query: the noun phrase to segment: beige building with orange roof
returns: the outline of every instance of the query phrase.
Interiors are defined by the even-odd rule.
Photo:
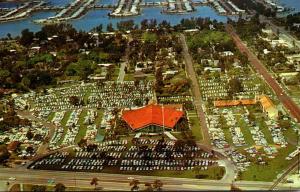
[[[263,111],[267,114],[270,119],[277,119],[278,117],[278,111],[277,107],[276,107],[268,96],[263,95],[259,97],[259,100],[263,109]]]
[[[240,100],[220,100],[214,101],[214,106],[217,107],[228,107],[232,106],[245,105],[252,105],[256,104],[256,100],[254,99],[244,99]]]

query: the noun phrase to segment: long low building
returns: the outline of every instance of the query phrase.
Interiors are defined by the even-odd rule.
[[[214,106],[217,107],[228,107],[232,106],[245,105],[253,105],[257,103],[258,102],[254,99],[244,99],[240,100],[220,100],[214,101]]]
[[[136,109],[130,110],[124,110],[122,113],[122,118],[128,125],[132,130],[132,131],[153,132],[161,132],[165,130],[172,130],[176,129],[177,125],[183,117],[184,116],[184,112],[177,107],[175,106],[161,105],[151,104],[144,107]]]
[[[260,103],[264,113],[271,119],[277,119],[278,117],[278,110],[276,106],[277,105],[274,105],[272,101],[269,97],[265,95],[260,95],[262,96],[258,96],[254,99],[250,99],[232,100],[218,100],[214,101],[214,106],[217,107],[230,107],[242,105],[254,105],[259,102]]]
[[[273,103],[270,98],[264,95],[260,97],[260,102],[264,112],[267,113],[268,117],[272,119],[277,119],[278,117],[278,110],[277,108]]]

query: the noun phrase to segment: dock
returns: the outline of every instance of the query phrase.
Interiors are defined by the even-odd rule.
[[[91,5],[95,4],[95,0],[77,0],[73,2],[66,7],[61,10],[57,15],[50,17],[49,17],[46,19],[35,20],[34,22],[44,24],[56,23],[63,22],[68,20],[80,18],[82,16],[87,12]]]
[[[5,22],[12,21],[24,18],[31,14],[33,12],[40,8],[41,6],[45,4],[45,2],[43,1],[31,1],[33,2],[28,2],[21,6],[15,9],[12,9],[7,12],[3,15],[0,15],[0,22]]]
[[[114,9],[112,13],[109,14],[109,16],[114,17],[119,17],[132,16],[139,15],[140,13],[140,7],[139,9],[140,0],[120,0],[117,5],[116,9]]]
[[[232,1],[228,0],[208,0],[209,5],[215,9],[220,15],[236,15],[243,14],[247,11],[241,9],[235,5]]]
[[[58,13],[56,15],[43,19],[34,20],[35,23],[42,24],[49,24],[63,22],[74,19],[78,19],[92,9],[109,9],[113,10],[109,13],[109,16],[114,17],[120,17],[135,16],[141,14],[141,8],[146,7],[162,7],[162,13],[169,14],[183,14],[195,11],[195,7],[200,6],[209,6],[213,8],[221,15],[237,15],[245,13],[245,11],[236,6],[231,0],[165,0],[157,1],[145,2],[141,0],[118,0],[118,4],[96,4],[95,1],[97,0],[74,0],[66,6],[62,7],[50,5],[47,4],[43,1],[34,1],[25,3],[21,6],[17,8],[11,9],[4,8],[0,10],[0,22],[6,22],[21,19],[27,17],[31,13],[35,11],[55,11]],[[279,9],[279,5],[272,3],[272,0],[255,0],[257,1],[261,1],[270,6],[275,6]]]
[[[172,14],[181,14],[191,12],[195,10],[193,5],[191,1],[189,0],[167,0],[167,8],[163,10],[163,13]]]

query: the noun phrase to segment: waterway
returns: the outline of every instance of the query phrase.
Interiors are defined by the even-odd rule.
[[[155,19],[159,22],[166,20],[172,24],[178,24],[183,18],[200,17],[207,17],[221,21],[225,22],[228,17],[219,15],[215,10],[210,7],[206,6],[202,6],[200,7],[196,7],[196,11],[190,13],[179,15],[173,15],[161,14],[162,7],[143,8],[141,11],[141,15],[132,17],[120,18],[112,18],[108,16],[109,10],[90,10],[86,15],[79,19],[69,21],[76,29],[81,30],[88,31],[100,24],[102,24],[105,31],[107,24],[111,23],[115,26],[117,22],[132,19],[138,24],[144,19]],[[5,37],[9,33],[13,36],[18,36],[23,29],[27,28],[35,32],[41,29],[42,25],[33,23],[33,20],[38,19],[43,19],[56,14],[55,12],[49,11],[43,12],[38,12],[31,15],[31,16],[21,20],[5,23],[0,23],[0,37]],[[300,0],[278,0],[282,5],[286,5],[288,7],[293,7],[298,10],[300,10]],[[73,0],[47,0],[51,5],[60,6],[65,6]],[[0,8],[12,8],[17,7],[21,3],[12,2],[4,3],[0,3]],[[117,0],[98,0],[96,4],[117,4]],[[158,0],[144,0],[148,2],[151,1],[160,1]]]
[[[300,10],[300,0],[277,0],[281,5],[289,8],[294,8],[295,10],[295,12],[299,12]]]

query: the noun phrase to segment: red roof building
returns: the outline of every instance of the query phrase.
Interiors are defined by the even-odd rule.
[[[162,127],[164,127],[168,129],[173,129],[177,123],[181,118],[184,114],[183,111],[178,110],[175,108],[171,106],[165,106],[151,104],[141,108],[133,110],[128,110],[123,112],[122,117],[122,118],[131,128],[131,129],[135,131],[152,125]]]

